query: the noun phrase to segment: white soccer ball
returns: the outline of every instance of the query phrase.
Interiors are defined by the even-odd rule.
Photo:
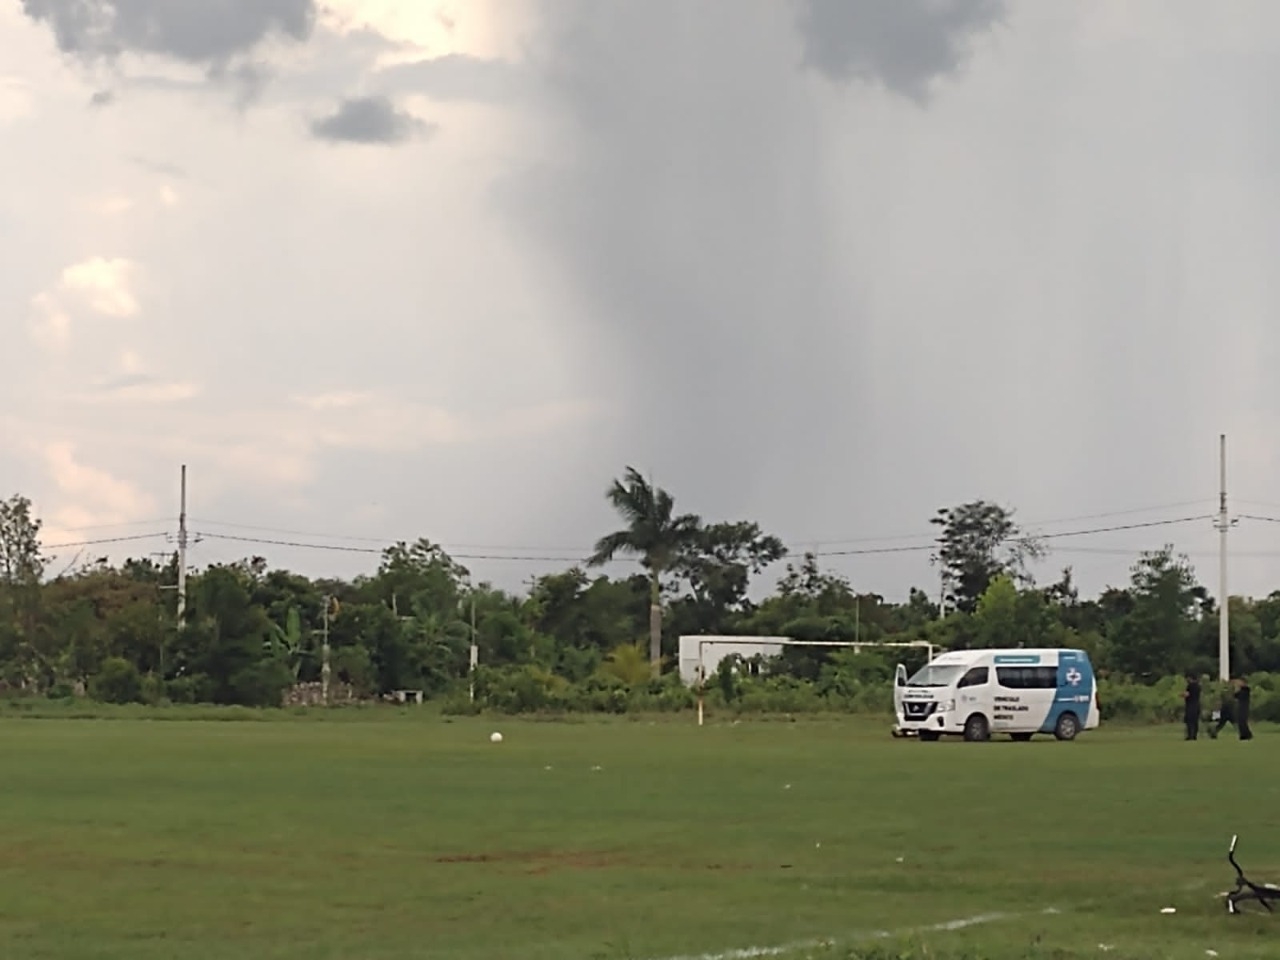
[[[493,732],[490,736],[490,741],[493,743],[498,743],[502,742],[503,738],[502,734],[499,732]]]

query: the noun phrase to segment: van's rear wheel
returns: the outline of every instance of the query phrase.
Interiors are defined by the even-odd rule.
[[[990,729],[986,717],[981,714],[973,714],[965,721],[963,737],[966,741],[977,742],[990,740]]]
[[[1073,740],[1079,732],[1080,726],[1078,718],[1074,713],[1066,712],[1060,716],[1055,726],[1054,735],[1058,740],[1067,741]]]

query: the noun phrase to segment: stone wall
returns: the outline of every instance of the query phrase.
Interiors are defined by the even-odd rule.
[[[317,682],[300,683],[285,691],[283,702],[284,706],[314,706],[323,705],[322,683]],[[331,704],[353,704],[360,700],[354,688],[349,684],[338,682],[330,682],[329,699]]]

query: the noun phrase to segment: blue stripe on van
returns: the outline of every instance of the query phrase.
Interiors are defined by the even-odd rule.
[[[1087,721],[1092,704],[1095,677],[1090,658],[1082,651],[1074,651],[1072,656],[1067,656],[1065,651],[1061,656],[1057,672],[1058,687],[1053,704],[1041,728],[1042,733],[1052,733],[1056,727],[1058,720],[1063,713],[1072,712],[1076,714],[1081,731]]]
[[[996,655],[993,662],[998,665],[1031,665],[1040,663],[1041,659],[1039,655]]]

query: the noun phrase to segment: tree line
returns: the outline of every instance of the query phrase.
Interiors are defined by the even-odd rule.
[[[1186,558],[1165,545],[1136,556],[1129,583],[1081,598],[1068,567],[1048,586],[1035,583],[1028,566],[1048,554],[1045,543],[1021,530],[1011,509],[981,499],[940,510],[934,515],[941,596],[914,588],[900,604],[859,589],[809,553],[793,557],[780,539],[748,521],[714,521],[677,511],[672,496],[629,467],[605,494],[619,515],[619,528],[601,537],[587,562],[539,577],[524,595],[480,583],[439,545],[424,538],[385,548],[375,571],[350,580],[309,578],[255,556],[190,572],[183,615],[178,619],[177,557],[90,563],[49,576],[31,501],[18,494],[0,503],[0,689],[56,697],[86,694],[106,701],[277,705],[290,687],[321,680],[326,665],[334,683],[366,699],[412,689],[470,710],[486,705],[518,710],[579,701],[592,709],[623,709],[638,702],[661,709],[687,706],[690,695],[673,675],[678,636],[686,634],[746,634],[829,641],[929,641],[942,648],[1027,645],[1080,647],[1089,651],[1102,676],[1142,686],[1187,671],[1216,674],[1217,607]],[[724,669],[713,683],[723,703],[733,702],[751,682],[833,703],[885,705],[894,656],[797,647],[757,667],[757,680]],[[1279,590],[1261,600],[1231,598],[1232,667],[1243,673],[1280,671],[1280,595]],[[775,589],[761,600],[751,599],[752,582],[778,563],[785,564]],[[626,555],[640,561],[637,574],[610,578],[597,568]],[[473,639],[481,668],[469,668]]]

